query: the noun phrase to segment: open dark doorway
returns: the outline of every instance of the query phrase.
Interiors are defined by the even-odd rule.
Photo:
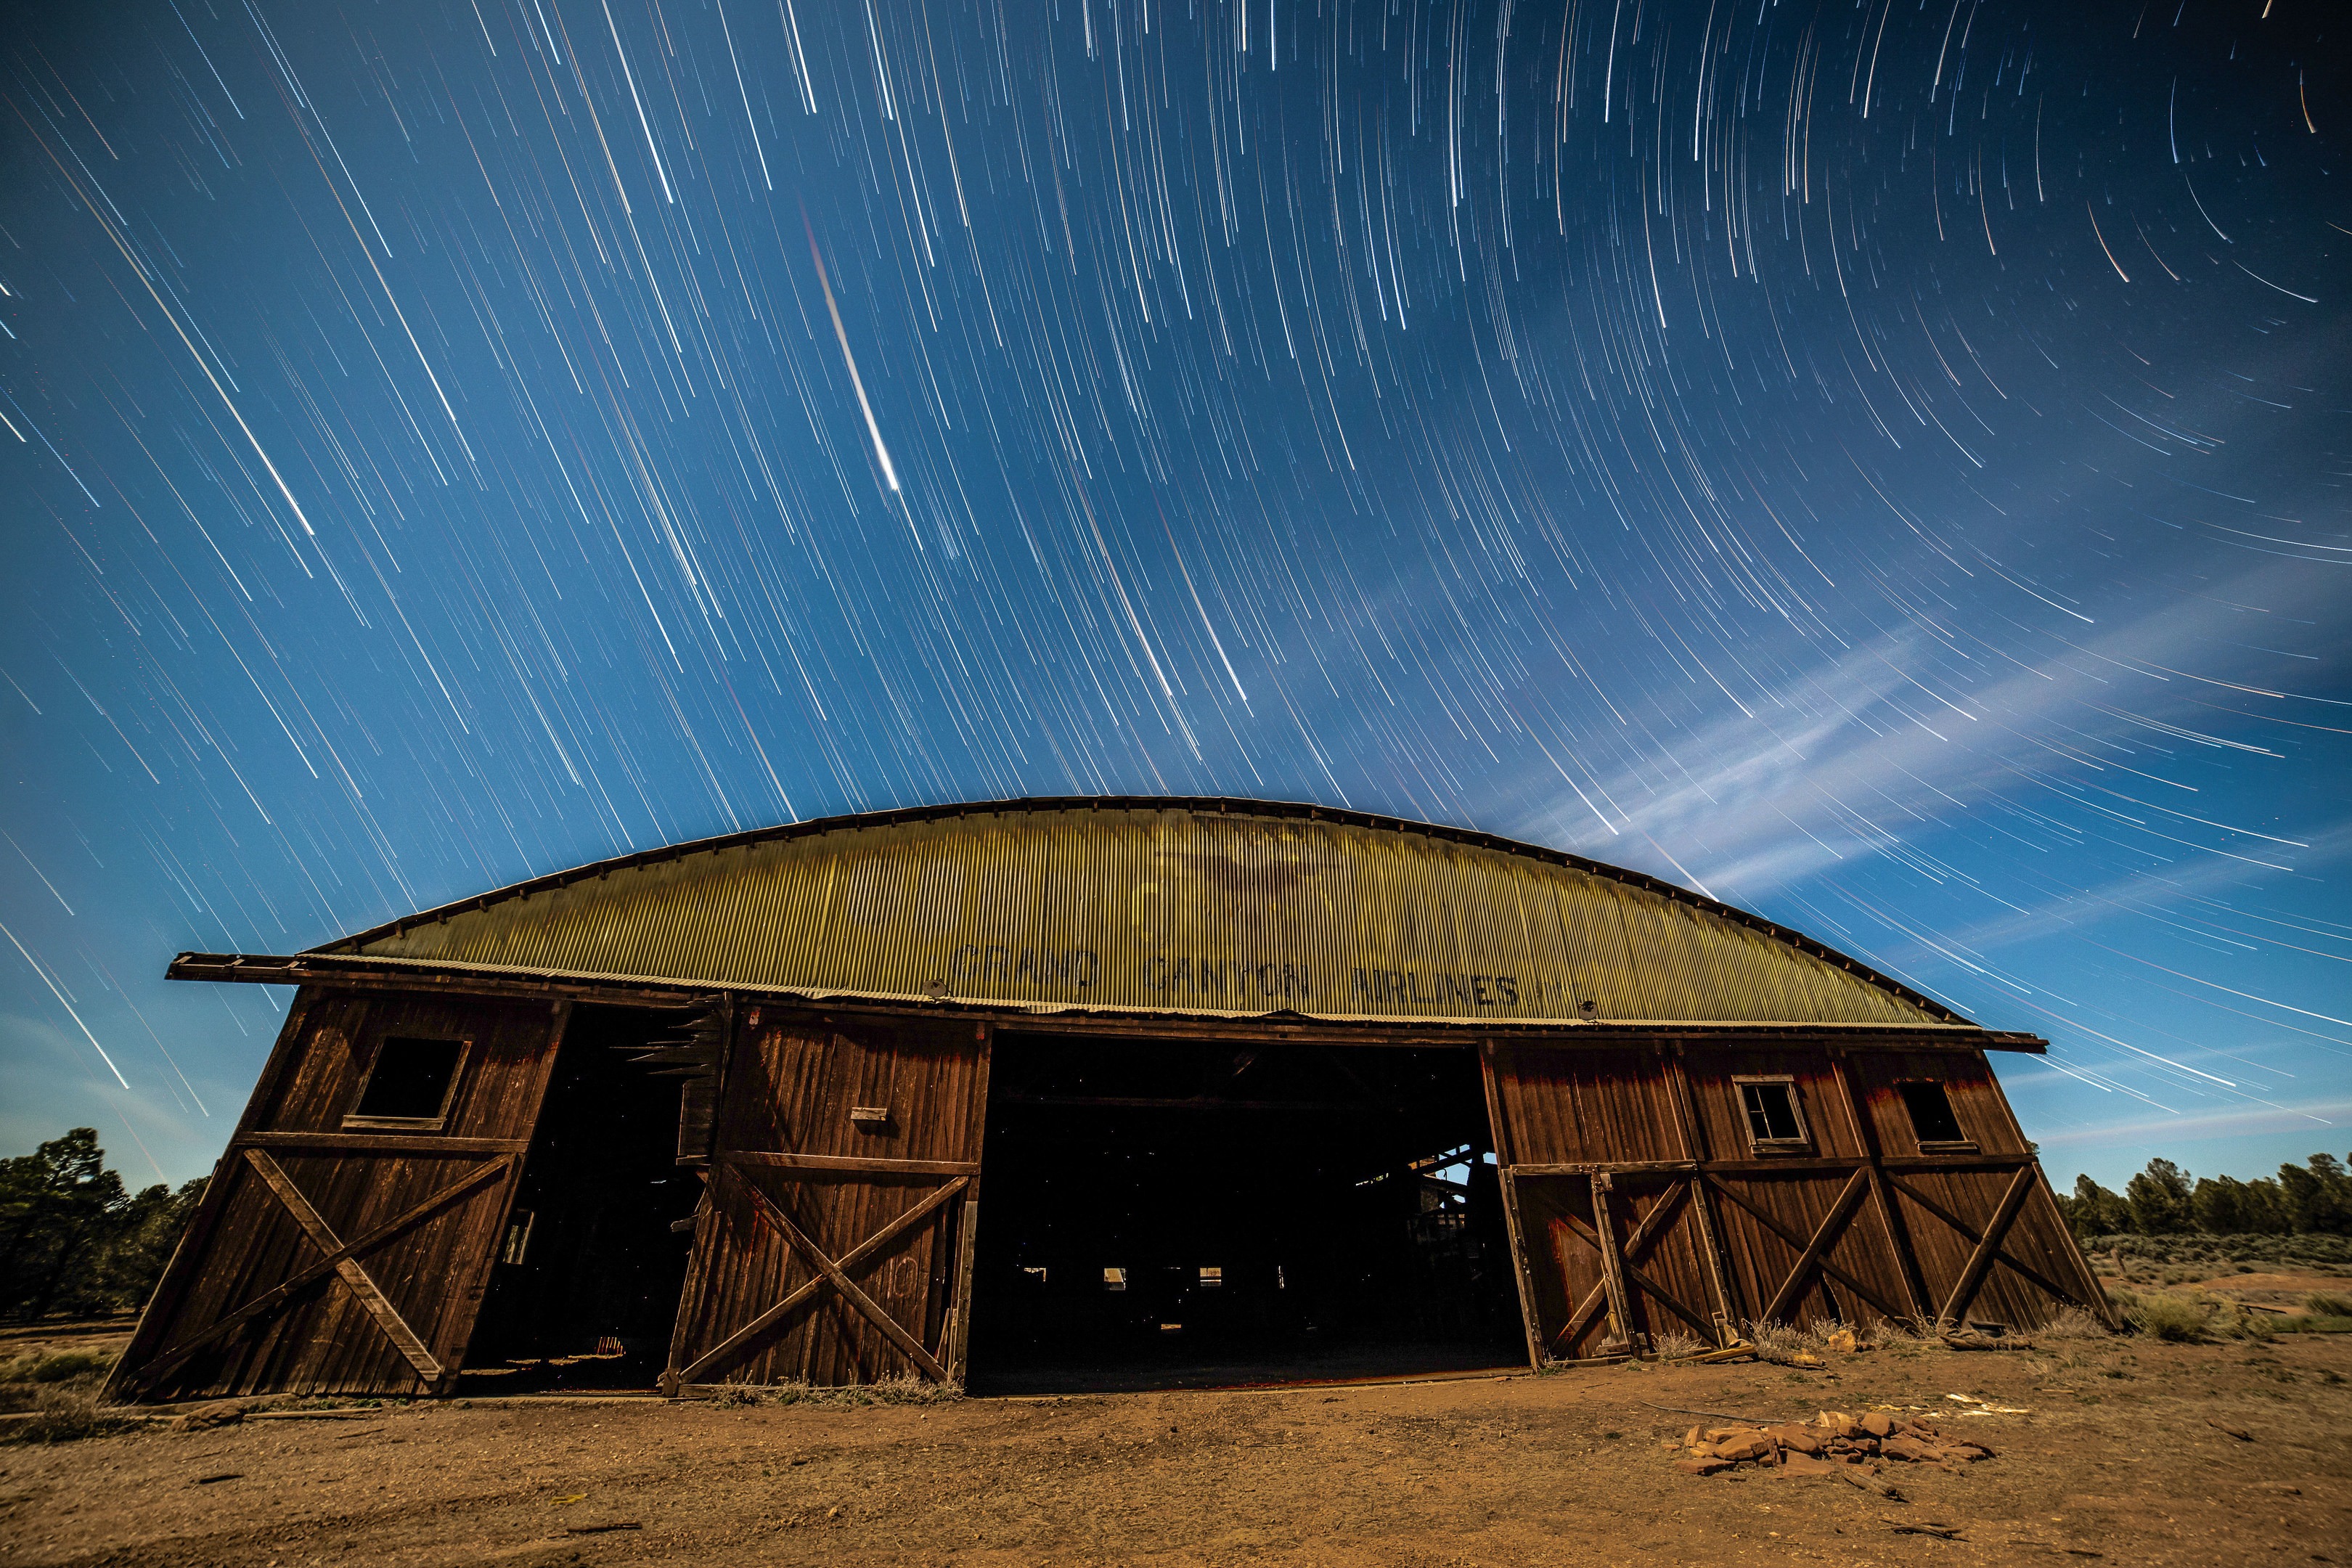
[[[1205,1385],[1416,1374],[1495,1366],[1516,1361],[1521,1335],[1476,1056],[1471,1050],[1186,1043],[1001,1035],[995,1045],[975,1275],[970,1381],[976,1391],[999,1393]]]
[[[680,1097],[672,1079],[657,1076],[637,1059],[691,1026],[690,1016],[672,1011],[580,1005],[567,1026],[467,1359],[465,1391],[478,1394],[654,1387],[664,1365],[693,1237],[677,1223],[691,1218],[703,1189],[696,1172],[677,1164]]]

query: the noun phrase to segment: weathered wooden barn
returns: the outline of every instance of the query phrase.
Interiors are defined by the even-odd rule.
[[[1188,1331],[1236,1336],[1262,1358],[1316,1337],[1504,1333],[1530,1362],[1727,1347],[1760,1321],[2037,1324],[2068,1303],[2109,1316],[1989,1065],[1988,1051],[2040,1052],[2041,1039],[1990,1031],[1805,936],[1643,875],[1482,834],[1325,808],[1226,799],[1076,798],[979,804],[824,820],[687,844],[534,879],[289,956],[181,954],[173,977],[299,986],[278,1039],[195,1218],[114,1378],[118,1397],[160,1400],[278,1391],[448,1394],[473,1371],[602,1344],[672,1394],[724,1384],[963,1378],[977,1335],[1012,1357],[1083,1342],[1098,1357]]]

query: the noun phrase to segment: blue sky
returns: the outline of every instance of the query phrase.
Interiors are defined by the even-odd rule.
[[[1323,6],[759,6],[699,0],[286,5],[97,6],[37,19],[0,87],[0,1144],[93,1124],[133,1179],[195,1174],[218,1152],[269,1043],[282,996],[160,980],[180,949],[281,952],[566,864],[769,822],[962,797],[1164,791],[1323,800],[1507,833],[1666,876],[1813,933],[2053,1051],[2001,1070],[2054,1175],[2119,1179],[2153,1154],[2243,1174],[2352,1143],[2345,573],[2352,556],[2342,51],[2295,8],[1967,5]]]

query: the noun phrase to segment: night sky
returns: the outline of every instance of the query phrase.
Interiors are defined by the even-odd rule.
[[[21,10],[0,52],[0,1152],[89,1123],[132,1182],[200,1173],[222,1147],[283,1013],[285,992],[163,982],[176,950],[281,952],[530,875],[684,838],[836,813],[1021,794],[1193,793],[1312,800],[1476,827],[1651,871],[1803,930],[2053,1052],[1999,1066],[2054,1176],[2117,1179],[2155,1153],[2242,1175],[2352,1142],[2352,687],[2344,604],[2352,582],[2352,82],[2323,0],[2140,0],[2073,7],[1955,0],[930,4],[889,0],[98,0]]]

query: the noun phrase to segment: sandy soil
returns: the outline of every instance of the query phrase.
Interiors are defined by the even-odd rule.
[[[1843,1358],[1822,1373],[1758,1363],[1685,1369],[1608,1368],[1499,1379],[844,1408],[530,1400],[249,1420],[200,1433],[152,1427],[74,1444],[0,1447],[0,1563],[386,1564],[721,1563],[926,1564],[1140,1563],[1454,1564],[2106,1562],[2197,1565],[2352,1561],[2352,1335],[2310,1334],[2260,1345],[2069,1341],[2027,1354],[1896,1346]],[[1777,1419],[1878,1405],[1958,1411],[1954,1392],[2032,1412],[1946,1419],[2000,1455],[1960,1472],[1889,1467],[1908,1501],[1895,1504],[1831,1478],[1681,1476],[1663,1443],[1696,1419],[1654,1405]],[[1897,1531],[1924,1522],[1958,1529],[1960,1540]]]

